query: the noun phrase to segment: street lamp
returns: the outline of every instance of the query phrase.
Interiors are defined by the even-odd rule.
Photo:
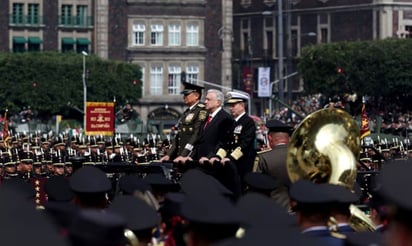
[[[86,76],[86,58],[88,55],[89,54],[85,51],[82,51],[83,59],[83,71],[82,75],[83,87],[83,105],[84,123],[84,129],[86,126],[86,112],[87,94]]]

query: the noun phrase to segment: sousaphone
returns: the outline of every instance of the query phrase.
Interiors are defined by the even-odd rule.
[[[357,174],[357,168],[356,164],[359,159],[360,149],[360,131],[359,127],[352,117],[343,110],[334,108],[326,108],[315,112],[309,115],[302,121],[294,132],[288,145],[287,164],[287,172],[292,183],[300,179],[304,179],[312,181],[316,183],[329,183],[338,185],[342,185],[352,190]],[[351,225],[355,230],[360,231],[374,230],[373,224],[370,220],[360,209],[353,205],[350,208],[352,214],[351,219]]]

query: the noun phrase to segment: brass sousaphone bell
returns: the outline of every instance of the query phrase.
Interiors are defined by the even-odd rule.
[[[294,132],[291,138],[288,146],[287,163],[287,172],[292,183],[302,179],[310,180],[316,183],[329,183],[344,186],[352,190],[357,174],[357,168],[356,164],[359,158],[360,150],[360,132],[359,127],[350,115],[343,110],[334,108],[326,108],[315,112],[309,115],[302,121]],[[353,205],[350,208],[352,214],[351,219],[351,227],[358,231],[373,231],[374,227],[369,218],[360,209]]]

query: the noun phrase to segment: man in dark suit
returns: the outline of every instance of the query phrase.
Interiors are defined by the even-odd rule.
[[[268,129],[268,140],[271,149],[259,152],[255,160],[253,171],[258,172],[265,173],[275,178],[279,185],[277,189],[272,192],[272,198],[284,208],[288,209],[289,203],[288,187],[289,187],[291,183],[287,173],[286,165],[287,149],[287,145],[289,142],[289,135],[292,130],[292,128],[278,120],[267,120],[266,126]]]
[[[194,84],[188,83],[184,83],[185,88],[182,92],[184,101],[188,107],[181,117],[178,122],[178,132],[174,139],[170,148],[166,155],[162,157],[160,161],[170,161],[172,160],[176,163],[182,162],[183,164],[187,160],[190,155],[194,150],[194,143],[198,140],[199,132],[205,120],[206,120],[207,112],[204,104],[200,102],[203,87]]]
[[[247,101],[251,99],[247,94],[236,92],[229,92],[227,95],[227,102],[229,105],[230,111],[234,120],[231,130],[232,136],[228,145],[224,148],[220,148],[217,152],[217,157],[223,165],[227,164],[231,162],[235,164],[237,171],[240,176],[241,185],[243,191],[245,187],[245,183],[242,181],[245,174],[252,171],[256,152],[254,146],[256,135],[256,126],[253,120],[246,112],[246,107]]]
[[[200,133],[198,140],[195,145],[195,152],[192,159],[198,160],[202,164],[209,161],[209,158],[213,157],[219,148],[224,147],[230,139],[230,132],[233,120],[229,113],[226,112],[222,107],[224,100],[224,96],[222,92],[218,90],[214,89],[210,89],[207,93],[205,100],[205,107],[208,112],[208,117],[207,119],[201,128]]]

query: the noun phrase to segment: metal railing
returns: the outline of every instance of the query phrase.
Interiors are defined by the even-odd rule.
[[[9,15],[9,25],[22,26],[39,26],[44,25],[44,16],[34,15]]]
[[[59,26],[68,27],[85,27],[85,28],[94,26],[93,25],[93,16],[59,16],[58,18],[59,22]]]

